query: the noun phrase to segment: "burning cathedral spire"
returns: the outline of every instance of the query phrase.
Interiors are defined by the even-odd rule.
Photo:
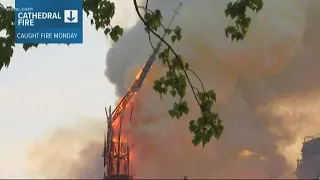
[[[105,107],[105,110],[107,118],[107,132],[104,133],[104,151],[103,149],[104,167],[105,170],[104,175],[104,179],[133,179],[130,170],[130,147],[127,140],[123,137],[121,133],[122,129],[123,114],[124,110],[130,106],[130,102],[133,101],[134,97],[138,92],[152,65],[156,59],[156,55],[157,55],[161,47],[162,41],[160,40],[156,47],[143,68],[138,74],[134,82],[126,94],[121,100],[114,110],[115,111],[111,112],[111,106],[108,111]],[[174,11],[175,13],[170,22],[168,27],[169,29],[179,9],[183,5],[180,3],[177,9]],[[132,117],[133,106],[132,105],[130,116],[130,122]],[[165,30],[164,36],[163,34],[162,39],[165,39],[167,33]]]

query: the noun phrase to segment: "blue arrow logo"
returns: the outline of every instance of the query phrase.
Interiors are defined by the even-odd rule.
[[[70,22],[74,20],[75,18],[75,16],[74,18],[71,10],[68,18],[67,16],[67,18]]]

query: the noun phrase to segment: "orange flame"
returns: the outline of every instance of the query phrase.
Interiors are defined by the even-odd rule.
[[[136,76],[135,80],[136,78],[136,80],[140,78],[138,77],[140,77],[143,70],[141,67],[137,75]]]
[[[128,153],[130,153],[130,160],[131,162],[133,158],[132,153],[128,152],[127,148],[129,147],[130,149],[131,145],[128,141],[126,134],[122,133],[121,132],[120,142],[119,141],[119,140],[116,134],[119,132],[120,118],[122,117],[116,117],[116,118],[112,124],[112,127],[114,131],[114,135],[116,135],[112,140],[115,145],[116,150],[114,151],[114,155],[117,155],[117,151],[118,152],[120,156],[125,155]],[[119,103],[119,107],[117,112],[120,112],[125,109],[130,108],[132,107],[129,107],[133,104],[136,98],[137,92],[133,92],[129,87],[128,92],[128,96],[131,97],[129,101],[126,105],[123,102],[122,104],[120,99]],[[143,69],[140,69],[136,76],[135,80],[135,84],[136,82],[140,77],[142,73]],[[118,151],[119,144],[120,143],[120,148]]]
[[[129,101],[126,106],[126,107],[124,105],[121,101],[120,99],[118,103],[119,107],[118,112],[120,112],[124,109],[126,108],[130,105],[131,105],[134,100],[137,93],[136,92],[132,92],[131,87],[128,89],[128,96],[131,96],[132,95],[131,99]],[[136,76],[135,82],[138,80],[141,75],[141,74],[143,70],[144,69],[140,69],[137,75]],[[114,123],[118,125],[120,123]]]
[[[241,157],[248,157],[254,155],[255,155],[255,153],[249,150],[245,149],[243,150],[239,153],[240,158]]]
[[[262,160],[266,160],[267,158],[264,156],[256,152],[251,151],[247,149],[243,149],[243,150],[239,152],[238,157],[241,158],[248,158],[256,156],[257,157]]]

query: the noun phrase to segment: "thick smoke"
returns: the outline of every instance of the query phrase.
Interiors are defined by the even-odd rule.
[[[168,115],[167,111],[171,106],[172,101],[168,98],[161,99],[156,97],[151,87],[153,79],[163,74],[162,66],[158,64],[151,73],[137,100],[138,108],[134,117],[135,121],[128,130],[128,134],[135,143],[133,167],[136,177],[151,177],[176,178],[186,175],[190,177],[199,178],[265,177],[276,178],[286,173],[293,174],[293,170],[286,158],[297,158],[283,156],[285,148],[297,141],[296,127],[313,126],[310,119],[276,113],[274,109],[278,109],[284,98],[301,98],[311,91],[316,91],[319,86],[316,76],[318,72],[316,64],[317,48],[316,40],[317,23],[308,17],[316,16],[310,7],[316,7],[316,1],[266,1],[263,11],[257,15],[253,15],[251,28],[244,42],[231,44],[224,36],[224,29],[229,23],[224,16],[225,1],[206,1],[185,1],[179,16],[174,22],[183,29],[183,41],[175,47],[198,73],[207,88],[213,88],[217,93],[219,102],[216,107],[225,123],[225,130],[220,141],[214,141],[203,150],[193,147],[190,142],[191,135],[188,131],[188,120],[196,117],[198,112],[196,106],[191,104],[192,110],[188,116],[179,121],[171,120]],[[143,32],[141,24],[137,24],[124,38],[109,51],[107,59],[107,77],[117,85],[119,94],[123,95],[132,79],[128,74],[134,66],[142,66],[150,50],[147,37]],[[173,10],[180,1],[151,1],[150,8],[160,8],[165,14],[169,20]],[[245,159],[237,158],[238,153],[244,149],[248,149],[264,156],[264,160],[257,157]],[[193,96],[187,98],[192,102]]]
[[[320,54],[320,47],[317,43],[320,27],[317,23],[320,14],[317,10],[320,6],[320,1],[300,1],[296,0],[266,1],[262,12],[257,15],[253,13],[251,27],[244,41],[240,43],[232,43],[225,38],[224,29],[230,22],[225,18],[224,11],[227,1],[195,0],[183,0],[183,5],[174,23],[183,29],[183,40],[174,47],[198,74],[207,88],[216,90],[218,101],[216,108],[224,122],[225,130],[219,141],[214,140],[203,149],[193,147],[191,143],[192,136],[188,130],[188,121],[197,117],[199,111],[190,92],[187,97],[191,111],[182,120],[172,120],[167,113],[173,103],[170,97],[161,98],[152,90],[153,80],[163,75],[164,68],[159,62],[153,67],[136,100],[132,123],[126,129],[126,134],[134,144],[133,150],[132,170],[136,178],[180,178],[186,175],[191,178],[277,178],[294,174],[295,160],[298,156],[303,136],[316,134],[319,123],[316,118],[320,113],[317,109],[320,82],[317,78],[320,74],[320,62],[317,58]],[[143,31],[143,24],[137,23],[108,51],[106,75],[117,87],[117,93],[123,96],[133,79],[133,74],[143,65],[151,51],[147,35]],[[100,155],[102,144],[98,145],[102,136],[95,136],[98,140],[85,138],[82,134],[78,139],[86,153],[78,153],[78,160],[64,159],[65,153],[73,145],[65,143],[55,145],[64,151],[55,150],[45,151],[46,155],[38,154],[43,163],[51,163],[45,157],[53,156],[52,167],[61,168],[61,177],[101,177],[102,173]],[[173,14],[172,9],[176,8],[181,1],[172,0],[170,1],[151,1],[148,7],[162,9],[166,24]],[[252,156],[240,157],[239,153],[246,149],[254,152]],[[46,175],[59,170],[52,168]],[[62,142],[59,138],[51,141]],[[66,133],[65,138],[71,136]]]
[[[95,119],[87,119],[79,122],[79,124],[74,127],[59,127],[51,133],[44,137],[32,146],[29,153],[30,163],[28,167],[31,175],[36,178],[69,178],[82,179],[93,178],[98,179],[103,176],[103,161],[102,157],[103,137],[103,132],[104,128],[103,125],[104,119],[97,120]]]

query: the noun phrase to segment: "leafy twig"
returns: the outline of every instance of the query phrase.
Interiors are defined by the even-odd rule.
[[[148,24],[142,16],[139,11],[138,4],[137,6],[137,1],[135,0],[133,0],[135,7],[135,9],[140,19],[144,24],[145,25],[148,27],[149,27],[150,31],[154,35],[164,43],[167,45],[167,46],[178,59],[179,57],[179,56],[168,42],[167,42],[159,35],[152,29],[150,28]],[[196,100],[197,100],[197,102],[200,106],[200,103],[198,99],[196,94],[192,88],[192,91]],[[186,71],[183,69],[184,72],[186,76],[189,83],[190,84],[192,84],[188,76],[187,75]]]

